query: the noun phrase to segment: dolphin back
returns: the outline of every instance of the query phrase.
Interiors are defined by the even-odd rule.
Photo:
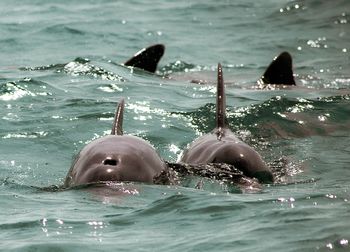
[[[115,115],[112,129],[111,134],[112,135],[123,135],[123,128],[122,130],[123,118],[124,108],[125,104],[124,99],[121,99],[118,105]]]
[[[293,75],[292,64],[292,59],[291,55],[287,52],[283,52],[275,58],[271,63],[261,78],[262,83],[267,84],[273,84],[292,85],[296,85]]]
[[[218,66],[217,83],[217,91],[216,110],[216,128],[225,128],[226,114],[226,100],[224,84],[222,68],[221,64],[219,62]]]
[[[123,64],[126,66],[136,67],[149,72],[154,73],[156,71],[158,63],[162,57],[164,53],[165,50],[165,46],[161,44],[156,44],[149,47],[145,48],[142,49],[138,52],[132,57]]]

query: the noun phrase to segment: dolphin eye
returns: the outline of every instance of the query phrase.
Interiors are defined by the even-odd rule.
[[[103,162],[104,165],[107,165],[116,166],[118,162],[116,161],[118,160],[112,159],[105,159]]]

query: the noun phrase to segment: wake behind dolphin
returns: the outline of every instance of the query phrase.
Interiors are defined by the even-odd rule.
[[[216,126],[212,132],[198,138],[190,144],[189,148],[185,150],[180,160],[182,162],[191,164],[224,163],[230,164],[242,171],[244,175],[257,178],[261,182],[273,182],[273,174],[259,154],[251,147],[237,138],[234,134],[228,127],[226,120],[226,112],[225,95],[223,77],[221,65],[219,63],[218,68],[217,97]]]
[[[100,138],[93,141],[87,145],[79,152],[68,173],[65,180],[64,186],[69,187],[91,183],[109,181],[128,181],[152,183],[155,177],[159,176],[162,172],[167,171],[167,167],[165,163],[151,145],[143,139],[129,135],[123,135],[123,131],[122,127],[124,106],[123,98],[119,103],[115,116],[111,134]]]

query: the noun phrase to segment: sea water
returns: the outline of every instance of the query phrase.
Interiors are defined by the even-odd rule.
[[[0,208],[0,251],[346,251],[350,249],[350,146],[350,43],[350,2],[346,0],[325,1],[313,0],[288,1],[278,0],[256,1],[251,0],[225,1],[106,1],[48,1],[40,0],[30,1],[6,0],[0,2]],[[88,188],[58,191],[41,188],[62,185],[73,158],[85,144],[110,132],[116,105],[120,98],[125,97],[124,132],[148,140],[166,161],[175,162],[188,143],[215,127],[215,82],[217,62],[222,62],[226,85],[228,122],[236,134],[259,151],[267,162],[285,161],[287,173],[283,183],[263,186],[260,192],[248,192],[228,187],[216,181],[206,180],[202,189],[195,189],[196,177],[175,186],[132,184],[116,184],[124,193]],[[274,57],[283,51],[289,51],[292,56],[297,87],[286,89],[255,89],[256,82]],[[120,65],[140,49],[155,43],[164,43],[166,50],[155,75],[126,68]],[[207,84],[191,84],[192,79],[204,79]]]

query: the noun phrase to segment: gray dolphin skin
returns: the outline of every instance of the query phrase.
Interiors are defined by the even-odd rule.
[[[123,98],[119,103],[116,113],[111,134],[95,140],[88,144],[79,152],[68,173],[64,185],[65,187],[69,187],[97,182],[112,181],[127,181],[153,183],[153,178],[168,168],[165,163],[160,157],[153,147],[149,143],[142,139],[131,135],[123,135],[122,125],[124,106]]]
[[[226,107],[224,86],[222,69],[219,63],[218,68],[217,97],[216,118],[216,126],[214,130],[194,140],[184,152],[180,160],[182,162],[195,165],[195,164],[218,163],[225,163],[233,165],[238,169],[242,171],[245,176],[257,178],[260,182],[267,183],[271,183],[274,179],[271,171],[262,158],[254,149],[236,137],[232,131],[228,127],[226,123]]]

